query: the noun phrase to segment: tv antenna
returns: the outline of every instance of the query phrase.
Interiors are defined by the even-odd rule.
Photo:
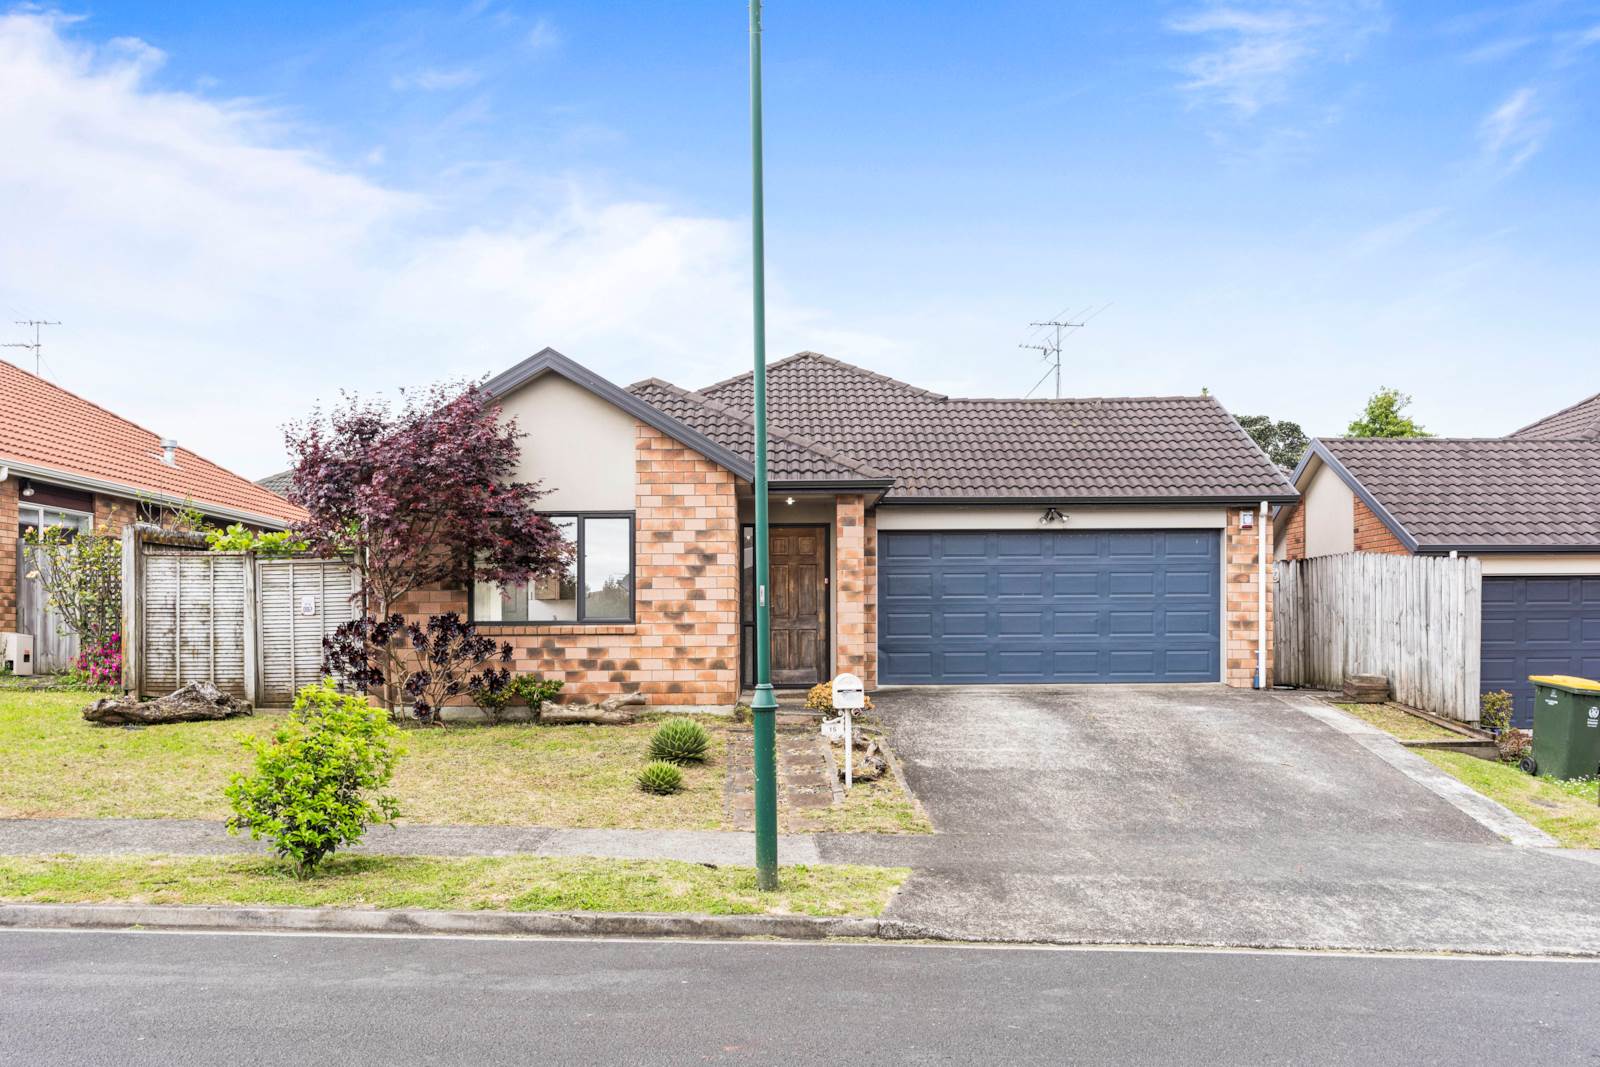
[[[0,347],[32,349],[35,359],[35,376],[40,375],[42,345],[41,332],[42,327],[47,326],[62,325],[60,321],[42,320],[33,320],[15,320],[15,324],[32,327],[35,335],[33,342],[0,343]]]
[[[1067,315],[1063,312],[1046,321],[1030,322],[1030,326],[1037,336],[1039,329],[1053,329],[1053,334],[1045,333],[1039,343],[1022,343],[1017,347],[1042,352],[1042,358],[1052,364],[1043,376],[1023,397],[1029,396],[1047,379],[1054,375],[1054,395],[1057,400],[1061,398],[1061,360],[1062,344],[1064,337],[1081,328],[1110,306],[1109,301],[1085,317],[1086,308],[1075,316]],[[1077,317],[1082,321],[1071,321]]]

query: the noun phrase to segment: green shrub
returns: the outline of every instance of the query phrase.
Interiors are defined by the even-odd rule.
[[[1518,764],[1532,749],[1532,737],[1518,729],[1508,727],[1499,734],[1496,740],[1500,762],[1508,764]]]
[[[649,754],[652,760],[679,764],[704,761],[710,741],[707,731],[695,720],[684,718],[674,718],[662,723],[652,735],[649,745]]]
[[[399,815],[396,799],[381,792],[390,782],[396,762],[403,753],[394,743],[400,735],[384,709],[371,705],[363,696],[342,694],[327,681],[301,689],[289,718],[266,740],[247,736],[241,742],[255,754],[254,773],[233,775],[225,791],[235,813],[228,821],[229,833],[248,831],[253,839],[270,839],[278,856],[290,864],[297,879],[311,876],[318,864],[337,849],[359,841],[369,824],[391,822]]]
[[[676,793],[682,789],[682,774],[678,767],[672,763],[660,760],[656,760],[644,765],[637,778],[640,788],[645,792],[658,795],[668,795]]]
[[[282,558],[306,552],[308,547],[305,541],[290,531],[255,532],[238,523],[234,523],[222,530],[210,528],[204,532],[209,549],[213,551],[254,551],[258,556],[270,558]]]
[[[1510,728],[1514,702],[1513,694],[1503,690],[1482,693],[1480,697],[1480,717],[1479,724],[1482,729],[1493,732],[1504,732]]]
[[[503,722],[506,710],[519,702],[529,708],[531,718],[535,721],[539,719],[542,706],[560,693],[565,683],[558,679],[545,679],[533,674],[514,676],[507,684],[497,689],[481,687],[473,691],[474,700],[490,722],[496,724]]]

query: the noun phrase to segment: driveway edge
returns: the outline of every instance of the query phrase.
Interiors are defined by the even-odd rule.
[[[1275,694],[1280,701],[1350,737],[1373,754],[1500,837],[1515,845],[1538,848],[1559,848],[1557,841],[1498,802],[1476,791],[1409,750],[1390,734],[1315,697],[1304,695],[1293,697]]]
[[[0,904],[0,929],[157,930],[533,936],[740,938],[823,940],[834,938],[903,938],[924,936],[908,924],[871,917],[823,917],[800,915],[754,915],[396,910],[196,905],[60,904]]]

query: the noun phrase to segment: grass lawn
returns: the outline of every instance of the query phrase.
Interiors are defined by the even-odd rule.
[[[1565,847],[1600,848],[1600,804],[1596,801],[1600,783],[1595,779],[1568,781],[1529,776],[1516,767],[1482,760],[1460,753],[1417,749],[1418,754],[1479,792],[1497,801],[1555,838]]]
[[[804,833],[819,832],[916,833],[933,833],[933,827],[891,773],[871,782],[857,781],[845,794],[842,805],[824,808],[792,808],[785,812],[784,832]]]
[[[716,829],[723,825],[725,725],[711,718],[702,720],[711,736],[708,764],[684,768],[685,791],[670,797],[648,796],[634,782],[655,723],[618,726],[453,725],[444,728],[408,729],[393,786],[406,822],[443,824],[551,825],[583,828]],[[0,817],[120,817],[222,819],[230,813],[222,791],[231,772],[248,769],[251,759],[236,739],[242,734],[267,736],[281,716],[275,712],[247,718],[136,729],[94,727],[79,717],[92,694],[0,690]]]
[[[298,882],[269,857],[0,857],[0,901],[43,903],[225,904],[462,910],[658,912],[726,914],[783,914],[877,916],[909,873],[908,869],[847,866],[787,867],[780,872],[780,890],[769,895],[757,892],[753,867],[714,867],[674,861],[614,860],[555,857],[430,858],[343,856],[328,860],[313,878]]]
[[[1464,740],[1464,736],[1387,704],[1338,703],[1339,708],[1379,728],[1404,741]]]

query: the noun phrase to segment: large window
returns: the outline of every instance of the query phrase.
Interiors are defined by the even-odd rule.
[[[92,516],[88,513],[46,505],[35,505],[23,501],[19,507],[19,537],[30,530],[39,531],[54,527],[63,527],[75,533],[89,533],[93,524]]]
[[[547,516],[568,543],[575,545],[574,558],[564,575],[516,585],[477,583],[473,592],[472,615],[474,622],[579,623],[632,621],[634,613],[633,514],[595,513]]]

